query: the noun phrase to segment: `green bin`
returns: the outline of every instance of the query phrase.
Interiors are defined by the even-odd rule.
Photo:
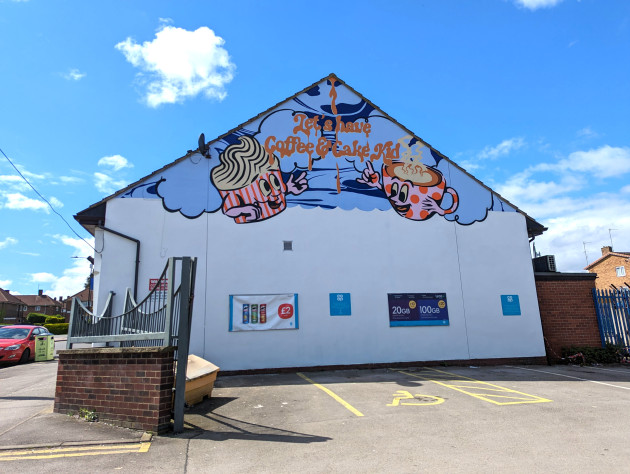
[[[53,335],[46,335],[44,336],[36,336],[35,351],[35,362],[41,361],[54,360],[54,351],[55,347]]]

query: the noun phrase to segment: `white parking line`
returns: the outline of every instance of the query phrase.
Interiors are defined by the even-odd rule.
[[[629,376],[630,376],[630,370],[626,369],[611,369],[600,367],[590,367],[590,369],[597,370],[608,371],[610,372],[623,373]]]
[[[613,387],[628,390],[630,390],[630,387],[626,387],[598,381],[577,377],[563,374],[554,372],[527,368],[514,366],[506,366],[508,367],[522,370],[526,370],[559,376],[569,378],[575,379],[577,380],[590,382],[594,383]]]

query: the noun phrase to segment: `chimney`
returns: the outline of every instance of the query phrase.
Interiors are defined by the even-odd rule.
[[[38,296],[43,296],[43,289],[39,289],[38,292]]]
[[[612,246],[604,246],[601,248],[602,256],[608,255],[607,254],[612,252]]]

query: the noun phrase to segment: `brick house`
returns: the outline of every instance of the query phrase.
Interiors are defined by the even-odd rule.
[[[87,288],[73,295],[68,297],[62,301],[61,315],[65,317],[67,323],[69,322],[70,314],[72,306],[72,302],[74,298],[78,298],[86,307],[90,311],[92,310],[93,290]]]
[[[47,295],[43,295],[43,290],[39,290],[38,295],[20,295],[16,297],[27,307],[23,314],[26,316],[30,313],[39,313],[49,315],[57,315],[61,314],[62,303],[55,298],[54,299]]]
[[[603,256],[584,268],[589,272],[598,274],[595,283],[597,289],[617,289],[625,287],[630,289],[630,252],[614,252],[611,246],[605,246],[601,248]]]
[[[26,305],[16,296],[10,294],[9,290],[0,289],[0,322],[9,323],[20,323],[26,315]]]

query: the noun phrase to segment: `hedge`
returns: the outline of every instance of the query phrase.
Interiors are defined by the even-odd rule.
[[[39,313],[29,313],[26,319],[30,323],[34,325],[36,325],[41,324],[46,322],[47,315]]]
[[[53,334],[58,335],[67,334],[69,325],[68,323],[55,323],[53,324],[44,324],[44,326],[47,330]]]
[[[577,363],[582,365],[596,363],[616,363],[628,357],[628,350],[623,346],[606,343],[605,347],[597,347],[571,346],[562,348],[562,357],[566,363]]]
[[[65,323],[65,318],[62,316],[56,315],[58,316],[50,316],[46,317],[45,322],[47,324]]]

